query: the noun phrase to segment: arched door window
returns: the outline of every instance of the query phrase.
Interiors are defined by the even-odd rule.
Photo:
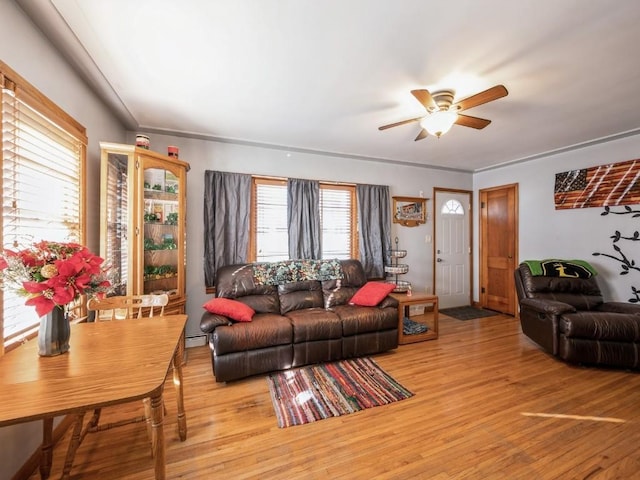
[[[461,203],[455,199],[451,199],[446,201],[442,207],[441,212],[443,214],[460,215],[464,215],[464,209]]]

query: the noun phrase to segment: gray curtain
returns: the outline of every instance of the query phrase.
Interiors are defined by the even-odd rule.
[[[288,179],[287,187],[288,193],[287,218],[289,243],[288,248],[290,259],[321,259],[320,197],[320,189],[318,181],[298,179]]]
[[[211,171],[205,171],[204,208],[204,261],[205,283],[207,287],[213,287],[215,283],[216,270],[222,266],[246,262],[248,258],[250,213],[251,199],[251,175]]]
[[[391,247],[390,231],[391,227],[390,214],[391,207],[389,197],[389,187],[376,185],[356,185],[356,192],[358,207],[359,241],[360,259],[367,278],[381,278],[385,276],[384,267],[388,260]]]

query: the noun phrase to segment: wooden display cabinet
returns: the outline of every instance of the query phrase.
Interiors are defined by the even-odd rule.
[[[169,303],[164,312],[170,314],[184,313],[186,298],[185,288],[186,246],[186,176],[190,164],[181,160],[135,146],[101,142],[101,199],[100,254],[115,271],[116,295],[137,295],[163,293],[169,294]]]

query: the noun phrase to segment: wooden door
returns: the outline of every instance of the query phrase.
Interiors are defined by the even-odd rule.
[[[480,302],[482,307],[498,311],[506,314],[515,315],[516,309],[516,300],[514,280],[514,272],[518,255],[518,184],[497,187],[480,190]]]

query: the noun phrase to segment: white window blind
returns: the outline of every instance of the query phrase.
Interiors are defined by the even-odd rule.
[[[82,211],[81,170],[84,157],[84,131],[80,136],[69,133],[52,120],[17,95],[15,84],[0,73],[0,85],[2,89],[2,201],[3,211],[1,232],[3,248],[20,249],[41,240],[82,243],[81,215]],[[27,337],[36,330],[39,320],[34,308],[24,306],[25,299],[6,289],[1,296],[2,325],[4,348]],[[46,102],[42,110],[48,114],[55,106]]]
[[[329,259],[333,258],[344,259],[353,258],[353,247],[352,243],[353,235],[352,214],[354,206],[353,203],[352,187],[342,188],[322,185],[320,191],[320,208],[322,235],[322,259]]]
[[[256,179],[254,192],[256,209],[255,216],[256,229],[255,241],[256,261],[263,262],[279,261],[288,259],[287,199],[287,187],[285,182],[276,182],[268,181],[264,183]]]

